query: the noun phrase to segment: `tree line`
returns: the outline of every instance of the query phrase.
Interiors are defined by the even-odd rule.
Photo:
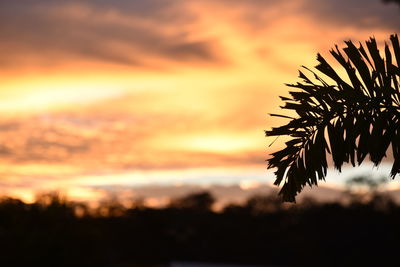
[[[400,237],[400,206],[389,197],[378,192],[368,199],[353,197],[347,204],[335,203],[320,203],[311,199],[295,205],[282,202],[275,194],[253,196],[242,204],[229,204],[219,211],[214,211],[215,198],[209,192],[198,192],[179,198],[173,199],[168,206],[161,208],[148,208],[140,201],[127,207],[116,200],[104,202],[97,209],[91,209],[83,203],[72,202],[55,194],[42,195],[36,202],[28,204],[14,198],[3,198],[0,202],[0,266],[26,266],[30,265],[47,266],[165,266],[174,261],[181,261],[286,266],[384,266],[396,261],[397,243]]]

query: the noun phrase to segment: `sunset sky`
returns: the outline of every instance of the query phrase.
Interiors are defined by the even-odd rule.
[[[87,200],[99,198],[105,193],[97,188],[159,184],[272,182],[273,176],[266,168],[265,158],[283,144],[280,140],[268,147],[273,140],[264,137],[264,131],[285,121],[269,117],[267,113],[279,113],[279,95],[287,95],[288,88],[283,84],[296,82],[300,65],[316,66],[316,53],[320,52],[330,60],[329,49],[336,44],[342,46],[344,40],[362,41],[374,36],[383,43],[393,33],[400,32],[400,6],[378,0],[287,0],[112,0],[19,0],[0,2],[0,192],[30,201],[38,191],[55,190],[66,191],[71,198]]]

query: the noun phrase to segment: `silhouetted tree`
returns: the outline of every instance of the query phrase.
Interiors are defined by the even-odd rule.
[[[256,195],[251,197],[246,201],[245,206],[251,213],[251,214],[255,215],[269,213],[275,212],[283,208],[282,201],[275,195],[270,194],[272,195]]]
[[[179,261],[200,262],[212,262],[216,264],[229,264],[266,266],[392,266],[397,259],[397,244],[400,237],[400,206],[386,198],[376,198],[369,202],[357,202],[344,205],[337,203],[316,203],[310,202],[306,205],[293,205],[277,201],[277,196],[253,196],[243,205],[230,205],[221,212],[210,212],[210,195],[205,192],[179,198],[187,203],[181,208],[146,208],[124,209],[122,214],[109,212],[103,215],[99,212],[90,212],[83,216],[74,212],[76,205],[53,193],[40,196],[35,203],[28,204],[16,199],[0,198],[0,266],[169,266],[170,262]],[[114,206],[116,199],[108,198],[109,204],[105,202],[99,208]],[[208,209],[204,212],[197,210],[199,206]],[[313,256],[310,261],[310,250]],[[200,205],[192,203],[204,203]]]
[[[396,205],[393,198],[388,193],[381,190],[389,180],[388,181],[388,177],[383,176],[379,177],[375,177],[366,175],[362,175],[360,176],[356,176],[347,180],[346,183],[347,190],[345,192],[345,196],[350,197],[350,205],[362,205],[366,204],[371,206],[376,209],[382,211],[386,210],[393,209]]]
[[[189,209],[195,211],[210,211],[215,201],[215,198],[208,192],[197,192],[199,193],[195,193],[182,197],[183,198],[178,198],[171,200],[169,207],[181,209]]]
[[[395,3],[400,5],[400,0],[381,0],[385,3]]]
[[[296,112],[297,116],[291,116],[272,114],[271,115],[290,119],[289,123],[265,132],[267,136],[278,136],[285,135],[290,137],[285,148],[272,154],[268,162],[268,168],[277,168],[275,185],[284,183],[280,193],[285,201],[295,201],[295,196],[307,185],[317,185],[317,180],[324,180],[327,172],[327,153],[332,155],[335,168],[340,171],[343,164],[348,161],[354,166],[362,163],[368,154],[375,165],[379,165],[390,145],[392,146],[394,162],[391,172],[393,179],[400,171],[400,72],[400,47],[397,35],[391,35],[391,50],[387,43],[384,50],[385,58],[381,56],[375,39],[371,38],[366,44],[367,49],[360,43],[358,48],[350,41],[345,42],[347,47],[343,48],[344,55],[337,47],[329,51],[347,73],[347,78],[342,78],[326,60],[318,53],[317,59],[319,63],[315,68],[329,78],[329,83],[314,71],[304,67],[308,71],[314,75],[314,81],[300,71],[300,77],[304,81],[287,85],[301,90],[289,92],[292,97],[280,97],[286,103],[282,108]],[[396,63],[392,57],[393,51]]]
[[[367,189],[367,192],[374,193],[381,187],[388,182],[387,178],[383,176],[379,178],[375,178],[370,176],[360,175],[362,176],[357,176],[353,177],[346,181],[346,186],[349,192],[356,192],[361,191],[359,190],[363,188]]]

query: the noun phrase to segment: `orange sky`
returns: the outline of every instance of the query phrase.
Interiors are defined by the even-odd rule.
[[[398,32],[400,10],[395,4],[385,4],[378,0],[337,1],[298,0],[294,1],[260,0],[192,0],[139,0],[93,1],[42,0],[0,1],[0,114],[0,156],[1,172],[0,189],[6,194],[32,199],[36,190],[67,190],[72,197],[86,199],[100,197],[92,186],[117,184],[128,185],[173,182],[212,177],[211,182],[241,181],[250,179],[269,181],[273,178],[265,171],[267,154],[279,147],[279,142],[271,148],[266,147],[272,141],[264,137],[264,130],[283,121],[268,117],[266,114],[279,112],[279,95],[285,95],[288,89],[282,84],[296,81],[299,65],[314,66],[316,53],[320,52],[328,57],[328,50],[334,45],[348,39],[362,41],[373,35],[379,40],[387,40],[391,33]]]

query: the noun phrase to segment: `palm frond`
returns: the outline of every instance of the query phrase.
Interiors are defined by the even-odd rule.
[[[280,193],[285,201],[294,202],[297,194],[307,185],[311,186],[317,185],[319,180],[325,180],[328,166],[327,156],[331,155],[335,168],[340,171],[344,163],[350,163],[354,166],[363,162],[368,154],[374,165],[379,165],[391,144],[393,152],[394,162],[391,172],[393,179],[400,171],[400,78],[400,47],[397,35],[391,35],[390,40],[391,45],[385,44],[384,58],[380,53],[374,37],[356,47],[352,41],[345,42],[346,47],[340,50],[337,46],[329,52],[344,69],[347,74],[347,79],[342,78],[326,60],[319,53],[316,58],[319,63],[315,68],[319,72],[303,67],[313,79],[309,78],[304,71],[299,71],[302,82],[286,85],[299,90],[289,92],[290,97],[281,97],[285,104],[282,108],[295,111],[298,116],[294,118],[282,115],[290,120],[287,124],[267,131],[265,136],[276,136],[285,135],[291,137],[282,150],[272,153],[272,157],[268,159],[268,168],[277,168],[275,172],[276,177],[275,184],[279,185],[283,183]],[[326,81],[327,76],[332,84]]]

